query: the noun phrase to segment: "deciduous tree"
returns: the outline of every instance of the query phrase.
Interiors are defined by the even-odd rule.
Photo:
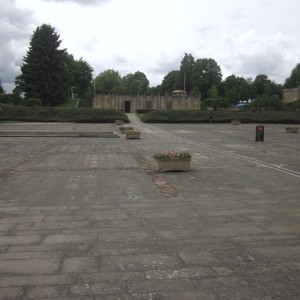
[[[188,53],[185,53],[183,58],[181,61],[181,63],[178,81],[177,83],[178,89],[180,89],[184,90],[188,92],[192,91],[193,85],[193,77],[195,65],[195,60],[191,53],[187,54]]]
[[[201,94],[198,88],[199,87],[195,87],[192,91],[191,95],[196,98],[200,97]]]
[[[251,104],[252,107],[265,110],[281,110],[283,105],[281,100],[278,95],[272,95],[265,94],[258,96]]]
[[[95,84],[97,93],[102,93],[106,94],[111,93],[116,93],[120,87],[121,81],[121,76],[119,72],[115,70],[111,69],[109,69],[104,71],[97,76],[95,80],[96,80]]]
[[[218,86],[221,84],[222,78],[221,68],[220,67],[214,59],[209,58],[205,58],[203,59],[198,59],[196,60],[192,79],[192,86],[194,87],[198,87],[201,93],[203,99],[207,98],[208,96],[208,92],[211,86],[215,85]]]
[[[280,98],[282,98],[282,86],[270,80],[267,75],[263,74],[258,74],[260,75],[257,75],[254,81],[254,84],[256,96],[260,96],[265,94],[270,95],[276,95]]]
[[[74,55],[67,54],[67,55],[66,59],[69,73],[69,84],[71,87],[71,92],[75,94],[79,98],[87,98],[89,95],[91,91],[91,85],[93,78],[93,68],[82,58],[78,59],[80,60],[75,60],[73,56]]]
[[[180,71],[176,70],[169,72],[164,78],[161,85],[161,92],[164,93],[172,93],[172,91],[179,89],[180,89],[180,86],[178,84],[180,76]]]
[[[284,87],[287,88],[296,88],[300,86],[300,63],[298,63],[292,71],[289,77],[285,80]]]
[[[246,80],[242,77],[238,77],[234,75],[230,75],[224,80],[223,85],[224,91],[224,95],[234,101],[235,100],[245,100],[250,98],[249,90],[249,86]]]
[[[134,94],[139,94],[146,93],[149,87],[149,81],[146,76],[143,72],[138,71],[133,74],[133,87],[131,92]]]

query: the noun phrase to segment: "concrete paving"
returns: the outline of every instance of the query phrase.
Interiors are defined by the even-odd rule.
[[[85,300],[114,299],[223,299],[291,300],[300,298],[300,134],[285,133],[285,125],[265,125],[265,142],[255,143],[255,124],[143,124],[130,113],[131,124],[141,131],[141,140],[126,140],[114,124],[55,124],[1,123],[1,132],[117,132],[120,138],[104,138],[96,134],[92,137],[30,136],[16,137],[0,137],[0,299],[81,299]],[[177,172],[157,173],[152,156],[156,151],[183,149],[190,151],[193,156],[190,172]]]

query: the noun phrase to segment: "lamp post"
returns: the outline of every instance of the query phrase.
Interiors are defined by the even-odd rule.
[[[93,101],[93,107],[96,107],[96,84],[95,80],[96,80],[95,72],[95,68],[93,68],[93,73],[94,77],[93,75],[94,78],[93,91],[94,89],[93,94],[94,94]]]
[[[95,68],[93,68],[94,74],[94,98],[96,95],[96,84],[95,80],[96,80],[95,72]]]

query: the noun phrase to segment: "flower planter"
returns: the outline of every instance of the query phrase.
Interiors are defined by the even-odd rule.
[[[286,127],[286,132],[291,133],[298,133],[299,129],[299,127],[295,126],[293,127]]]
[[[189,158],[183,158],[181,159],[156,159],[157,167],[157,171],[161,172],[174,171],[189,171],[191,159]]]
[[[115,125],[123,125],[123,120],[115,120],[114,123],[115,121]]]
[[[240,125],[241,123],[241,121],[239,120],[231,120],[231,124],[234,125]]]
[[[140,132],[138,131],[126,131],[125,134],[126,139],[140,139]]]
[[[125,134],[127,132],[125,131],[133,130],[133,127],[124,126],[120,126],[119,128],[122,134]]]

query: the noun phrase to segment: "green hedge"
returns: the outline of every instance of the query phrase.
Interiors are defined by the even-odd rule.
[[[41,99],[37,98],[30,97],[32,98],[27,98],[25,101],[25,105],[29,107],[39,107],[43,104],[42,103]]]
[[[55,108],[45,107],[28,107],[8,105],[0,105],[0,121],[14,121],[49,122],[71,122],[94,123],[110,123],[117,119],[121,119],[125,122],[129,122],[127,115],[123,112],[119,110],[113,109],[92,109],[88,108],[80,109]]]
[[[146,123],[210,123],[210,115],[212,118],[212,123],[230,123],[232,119],[237,119],[244,123],[281,123],[285,124],[292,123],[300,124],[300,112],[292,111],[285,111],[263,112],[246,112],[224,111],[170,111],[164,110],[162,111],[154,111],[146,113],[142,116],[141,120]]]
[[[151,109],[138,109],[137,108],[136,113],[141,114],[147,113],[155,110]]]

